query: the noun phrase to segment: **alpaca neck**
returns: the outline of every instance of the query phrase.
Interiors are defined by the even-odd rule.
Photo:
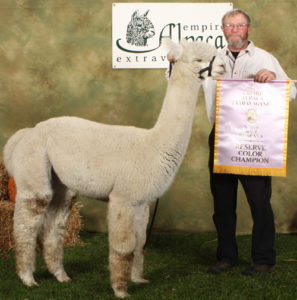
[[[200,83],[193,77],[193,73],[177,63],[172,72],[168,85],[167,90],[160,114],[154,128],[163,132],[164,134],[162,138],[165,140],[170,140],[171,144],[177,145],[181,143],[186,147],[190,138],[193,121]]]

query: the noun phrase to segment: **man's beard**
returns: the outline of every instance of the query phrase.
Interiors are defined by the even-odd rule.
[[[246,44],[247,40],[248,39],[243,39],[241,38],[235,42],[232,41],[231,37],[227,39],[228,43],[229,46],[234,49],[239,49],[244,48],[242,47]]]

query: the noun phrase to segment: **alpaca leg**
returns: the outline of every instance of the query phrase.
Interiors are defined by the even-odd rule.
[[[54,194],[53,199],[48,208],[45,214],[43,226],[39,234],[39,239],[41,243],[43,257],[48,269],[56,278],[60,282],[67,282],[71,280],[66,273],[63,266],[64,244],[63,246],[65,230],[70,213],[71,202],[75,194],[69,190],[53,176],[54,183],[53,184]]]
[[[14,229],[15,249],[16,265],[17,273],[25,285],[30,286],[37,285],[32,274],[35,270],[35,250],[38,231],[43,218],[44,212],[51,199],[51,195],[35,198],[22,198],[22,191],[18,190],[14,215]]]
[[[131,277],[131,273],[133,257],[133,252],[135,248],[134,216],[134,207],[126,201],[120,198],[111,195],[110,198],[108,210],[109,243],[110,249],[109,262],[111,285],[117,298],[124,298],[130,295],[127,292],[127,285]]]
[[[143,248],[146,241],[146,232],[149,216],[149,208],[146,204],[145,206],[140,206],[135,208],[135,214],[134,223],[136,235],[136,246],[134,252],[134,257],[133,261],[132,270],[131,281],[138,283],[148,283],[149,281],[143,278],[144,262],[144,252]]]

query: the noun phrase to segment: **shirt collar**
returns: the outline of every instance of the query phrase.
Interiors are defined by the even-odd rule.
[[[243,50],[240,51],[243,53],[247,53],[251,56],[253,56],[255,51],[255,46],[253,42],[251,41],[249,41],[249,44],[247,48]],[[228,56],[230,53],[231,55],[231,52],[226,46],[223,50],[223,53]]]

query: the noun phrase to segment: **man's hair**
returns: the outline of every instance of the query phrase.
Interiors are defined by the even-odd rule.
[[[240,9],[234,9],[232,10],[231,10],[225,13],[223,17],[222,18],[222,25],[224,25],[224,22],[225,18],[239,14],[241,14],[245,16],[247,20],[249,26],[251,24],[251,20],[249,16],[244,10]]]

